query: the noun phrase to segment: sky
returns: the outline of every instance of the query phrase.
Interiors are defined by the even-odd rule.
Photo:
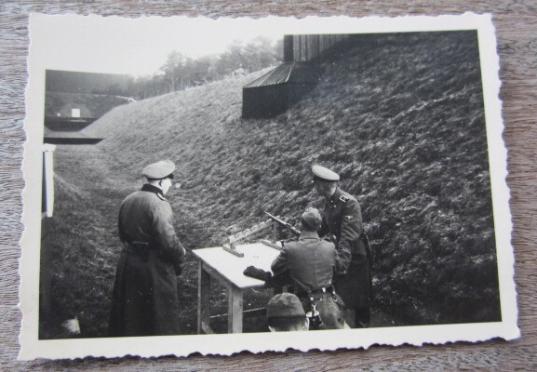
[[[43,55],[47,69],[74,70],[92,72],[129,74],[136,76],[154,74],[164,64],[170,52],[176,50],[192,58],[224,52],[231,43],[238,41],[245,43],[261,35],[274,41],[283,38],[282,30],[248,19],[243,20],[199,18],[176,17],[172,18],[145,17],[134,19],[115,17],[81,16],[54,16],[51,22],[47,22],[46,33],[40,40],[40,44],[47,44]]]
[[[169,53],[175,50],[187,56],[194,58],[210,54],[221,54],[234,41],[248,42],[261,35],[274,41],[282,38],[286,34],[352,33],[357,32],[379,33],[380,32],[461,29],[473,28],[464,17],[447,17],[449,22],[443,22],[437,17],[409,17],[391,18],[369,17],[360,19],[347,17],[307,17],[299,19],[292,17],[239,18],[175,17],[154,17],[125,18],[114,16],[96,16],[30,14],[30,49],[29,64],[30,68],[126,74],[142,76],[156,73],[165,62]]]

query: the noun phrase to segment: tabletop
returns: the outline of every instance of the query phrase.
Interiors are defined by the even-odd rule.
[[[266,271],[270,271],[271,264],[278,255],[279,251],[262,243],[251,243],[247,244],[241,244],[236,246],[236,251],[245,255],[241,257],[232,254],[219,247],[196,249],[192,251],[203,263],[209,266],[220,274],[238,288],[243,289],[257,287],[264,285],[263,281],[243,275],[243,271],[249,266],[253,266]]]

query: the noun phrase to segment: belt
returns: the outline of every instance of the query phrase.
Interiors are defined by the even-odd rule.
[[[139,241],[128,241],[127,243],[128,245],[139,246],[145,246],[145,247],[149,246],[149,242]]]
[[[332,284],[331,286],[323,287],[309,291],[300,290],[297,294],[298,297],[310,297],[318,295],[321,295],[325,293],[335,294],[335,290]]]
[[[139,241],[126,241],[125,243],[124,241],[124,246],[127,252],[142,255],[147,255],[149,251],[151,245],[147,242]]]

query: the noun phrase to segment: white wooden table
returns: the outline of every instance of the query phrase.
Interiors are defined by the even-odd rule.
[[[269,272],[272,261],[278,256],[280,251],[261,243],[237,245],[236,251],[244,253],[244,257],[239,257],[227,252],[221,247],[203,248],[193,250],[194,255],[199,259],[197,333],[212,333],[209,321],[209,296],[211,280],[216,280],[227,288],[228,294],[228,333],[241,333],[243,325],[243,293],[245,289],[262,287],[265,283],[260,280],[242,275],[245,268],[251,265]]]

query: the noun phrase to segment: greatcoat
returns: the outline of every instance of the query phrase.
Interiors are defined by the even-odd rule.
[[[344,301],[347,308],[369,308],[371,292],[371,256],[367,239],[364,232],[360,205],[353,196],[338,188],[332,196],[324,201],[322,225],[320,231],[321,236],[332,235],[336,243],[336,275],[334,279],[336,291]]]
[[[164,197],[160,189],[149,184],[145,184],[142,189],[129,195],[121,204],[118,221],[119,236],[123,246],[117,268],[112,301],[112,307],[109,325],[110,336],[134,336],[176,334],[180,332],[179,315],[179,304],[177,288],[177,277],[180,273],[185,251],[177,237],[173,225],[173,214],[170,204]]]

